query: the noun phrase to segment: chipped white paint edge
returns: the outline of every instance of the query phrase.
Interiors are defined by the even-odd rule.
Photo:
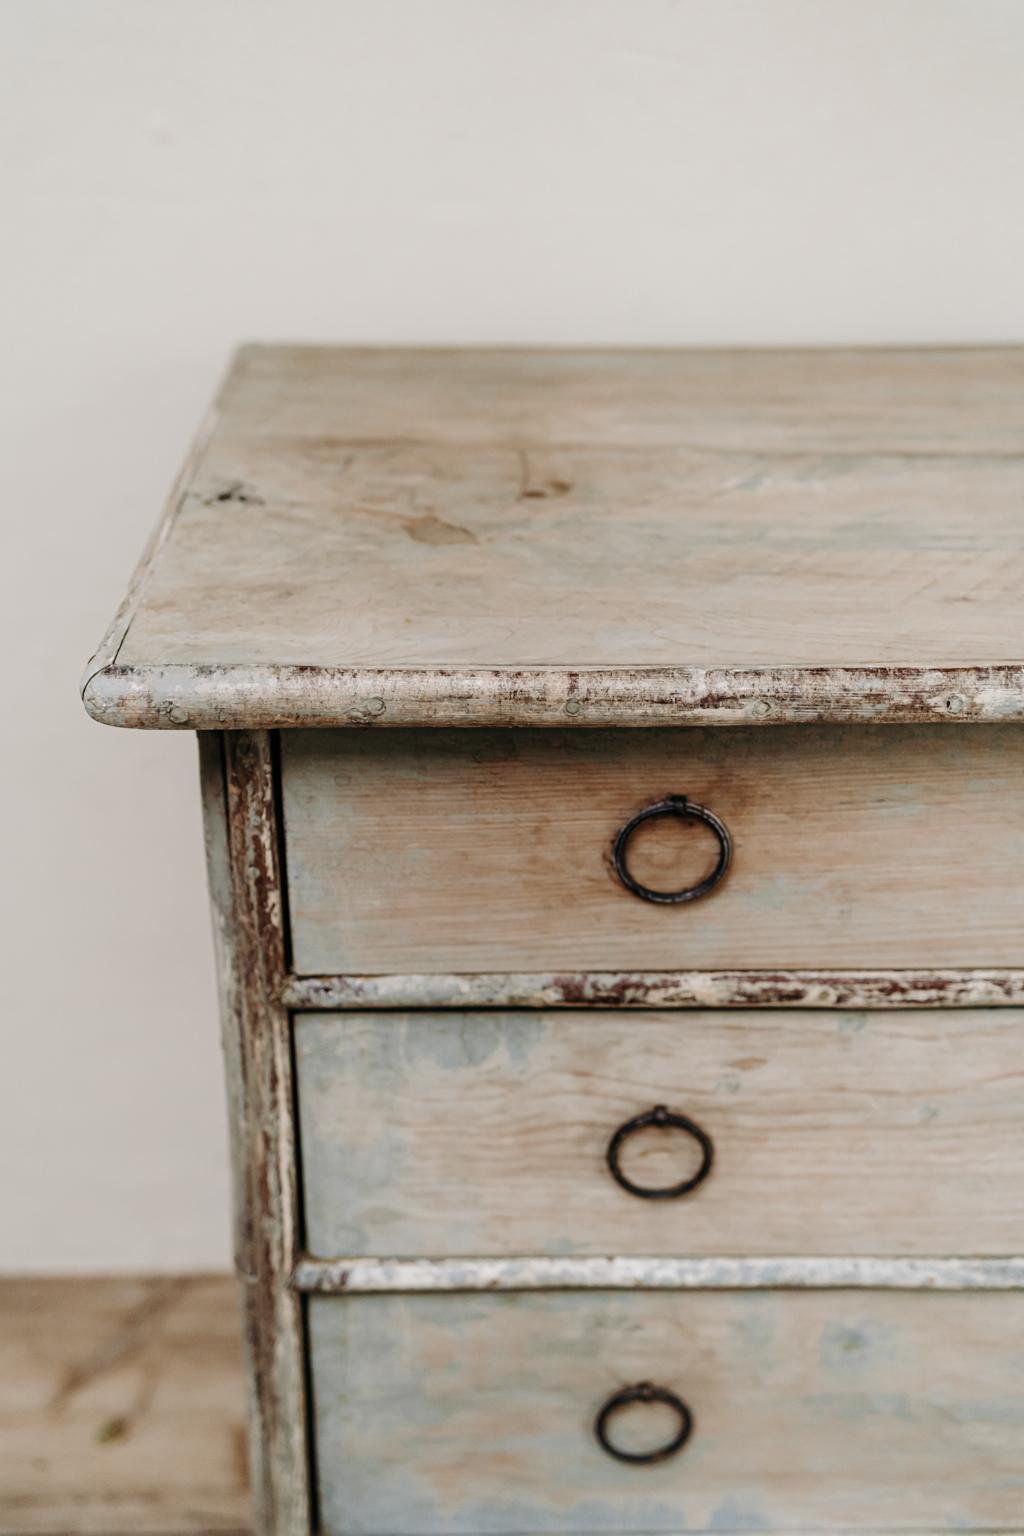
[[[291,1285],[301,1293],[336,1294],[619,1289],[669,1290],[738,1289],[824,1289],[841,1288],[960,1291],[1004,1291],[1024,1289],[1024,1257],[973,1259],[969,1258],[647,1257],[544,1257],[421,1259],[342,1258],[327,1260],[303,1256],[296,1264]]]
[[[959,969],[903,971],[697,971],[614,973],[489,973],[380,975],[293,976],[284,981],[283,1005],[296,1010],[603,1007],[642,1008],[702,1008],[871,1009],[1024,1006],[1024,970]]]
[[[730,668],[501,669],[480,667],[419,669],[215,664],[119,666],[113,660],[87,672],[82,702],[95,720],[120,727],[167,729],[266,729],[357,725],[580,726],[746,725],[827,722],[990,722],[1024,720],[1024,664],[965,667],[909,666]]]

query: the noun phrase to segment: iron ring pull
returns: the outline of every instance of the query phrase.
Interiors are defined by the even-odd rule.
[[[615,837],[612,852],[614,870],[622,885],[633,894],[647,901],[664,904],[677,904],[698,899],[711,891],[726,875],[732,856],[732,838],[726,826],[714,813],[684,796],[672,795],[641,810],[623,825]],[[712,871],[695,885],[674,891],[657,891],[637,881],[629,871],[626,859],[626,850],[633,833],[640,824],[648,820],[669,815],[684,820],[700,820],[712,830],[719,844],[718,859]]]
[[[708,1177],[712,1169],[714,1157],[713,1143],[709,1135],[695,1122],[686,1116],[669,1111],[665,1106],[659,1105],[623,1124],[611,1137],[606,1152],[607,1165],[614,1179],[629,1193],[640,1198],[659,1200],[680,1198],[690,1193]],[[701,1161],[696,1173],[674,1185],[653,1188],[635,1184],[623,1171],[618,1160],[623,1142],[635,1132],[651,1125],[661,1127],[679,1129],[693,1138],[701,1149]]]
[[[651,1464],[665,1461],[679,1452],[690,1437],[693,1426],[692,1413],[683,1400],[670,1390],[647,1382],[643,1382],[620,1389],[610,1397],[599,1411],[594,1424],[594,1432],[599,1444],[613,1458],[629,1464]],[[634,1402],[665,1404],[675,1411],[679,1419],[679,1427],[671,1440],[649,1452],[629,1452],[615,1445],[608,1435],[609,1422],[620,1409]]]

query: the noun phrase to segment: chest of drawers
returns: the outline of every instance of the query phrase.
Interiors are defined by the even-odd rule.
[[[252,1472],[259,1536],[569,1536],[767,1532],[1024,1532],[1024,357],[1020,352],[672,353],[427,352],[251,346],[237,356],[121,610],[84,677],[85,707],[106,724],[196,731],[221,1002],[250,1399]]]

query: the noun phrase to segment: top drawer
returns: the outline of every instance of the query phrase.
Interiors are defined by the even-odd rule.
[[[633,731],[290,731],[282,734],[282,771],[288,881],[295,968],[301,974],[398,972],[1004,966],[1021,964],[1024,910],[1024,726],[802,727]],[[641,809],[669,796],[683,796],[712,812],[732,837],[732,859],[724,876],[709,894],[680,904],[651,903],[628,890],[615,873],[612,851],[618,831]],[[722,836],[704,821],[664,816],[641,823],[629,840],[625,861],[632,877],[654,891],[693,886],[716,865]]]

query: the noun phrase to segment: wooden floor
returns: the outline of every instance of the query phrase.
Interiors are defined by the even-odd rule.
[[[0,1280],[0,1533],[5,1536],[189,1536],[247,1532],[250,1527],[236,1283],[229,1277]]]

